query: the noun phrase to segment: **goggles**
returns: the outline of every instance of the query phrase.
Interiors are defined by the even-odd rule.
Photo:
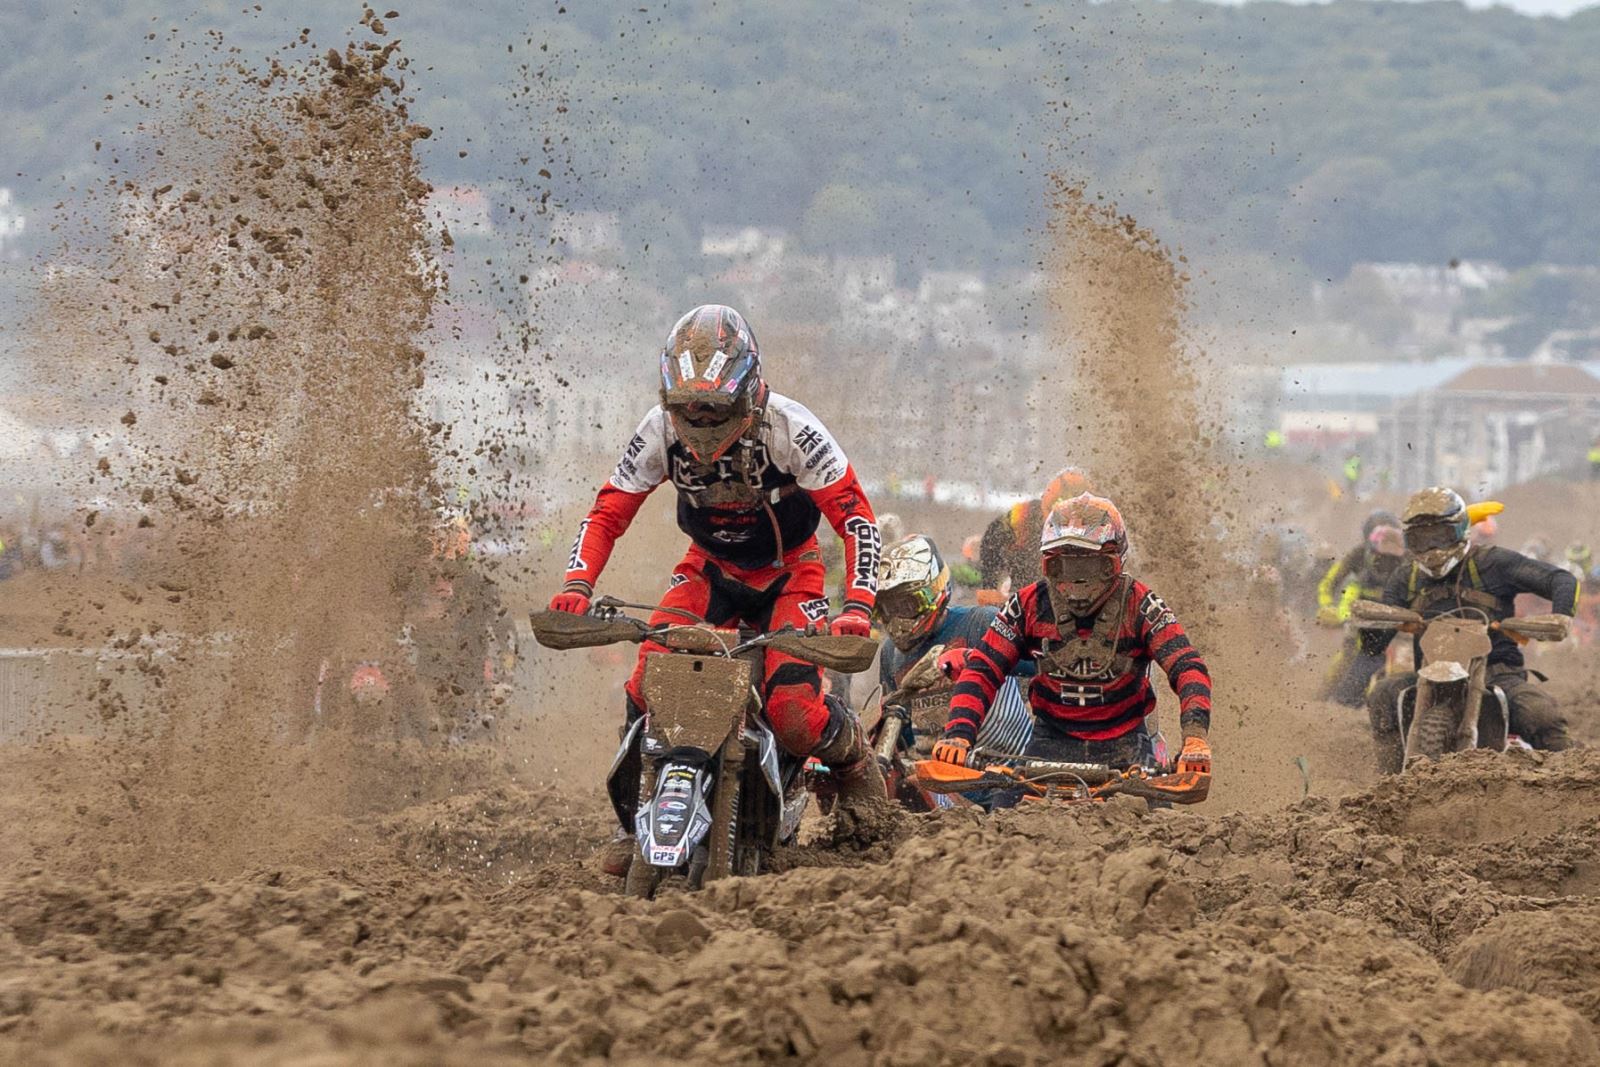
[[[874,610],[886,624],[892,628],[894,623],[901,620],[914,622],[919,620],[938,608],[938,592],[928,585],[915,586],[900,586],[878,593]]]
[[[1407,550],[1417,555],[1434,550],[1455,548],[1461,541],[1456,526],[1451,523],[1441,523],[1435,522],[1407,527],[1404,532],[1404,539]]]
[[[734,414],[725,407],[708,404],[687,404],[675,408],[673,414],[690,425],[700,428],[714,428],[728,421]]]
[[[1066,584],[1083,584],[1107,581],[1114,577],[1116,572],[1116,558],[1110,554],[1100,553],[1063,552],[1046,556],[1043,561],[1045,574],[1052,582]]]

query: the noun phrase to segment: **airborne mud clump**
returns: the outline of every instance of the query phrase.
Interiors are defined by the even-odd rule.
[[[1212,796],[1227,806],[1259,794],[1283,796],[1294,784],[1293,760],[1305,751],[1303,740],[1281,715],[1287,705],[1303,705],[1317,678],[1298,658],[1282,616],[1277,574],[1248,566],[1262,534],[1274,524],[1273,501],[1250,498],[1251,471],[1229,459],[1220,434],[1222,421],[1209,411],[1205,378],[1211,360],[1186,333],[1188,263],[1134,218],[1059,178],[1055,183],[1050,226],[1054,339],[1064,355],[1059,418],[1067,455],[1087,468],[1097,491],[1117,502],[1130,532],[1129,568],[1171,604],[1210,668],[1214,686],[1213,737],[1221,760],[1248,760],[1220,777]]]

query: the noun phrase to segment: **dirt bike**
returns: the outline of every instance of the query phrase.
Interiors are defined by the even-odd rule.
[[[1164,766],[1117,768],[1104,764],[1033,760],[974,748],[965,766],[930,759],[916,762],[912,776],[917,788],[943,794],[961,794],[991,790],[1020,790],[1024,801],[1062,803],[1097,802],[1121,794],[1177,804],[1201,803],[1209,794],[1210,774],[1172,771]]]
[[[1509,704],[1503,690],[1487,682],[1487,660],[1492,647],[1491,631],[1500,631],[1521,644],[1530,640],[1561,641],[1568,635],[1571,620],[1560,615],[1517,617],[1494,622],[1480,608],[1464,607],[1427,619],[1411,609],[1360,599],[1351,605],[1351,618],[1365,628],[1397,630],[1420,635],[1421,662],[1417,670],[1417,683],[1401,691],[1395,705],[1402,741],[1402,769],[1415,758],[1437,758],[1445,754],[1481,747],[1503,752],[1513,747],[1527,747],[1511,730]]]
[[[756,681],[767,648],[830,669],[854,674],[869,668],[878,648],[872,639],[801,631],[790,627],[770,632],[716,629],[702,622],[652,626],[621,611],[637,605],[601,596],[587,615],[547,611],[531,615],[532,632],[541,645],[561,650],[647,640],[665,646],[667,652],[647,657],[642,684],[647,712],[628,727],[607,776],[608,791],[622,821],[634,826],[638,850],[627,876],[626,894],[650,898],[666,874],[682,874],[691,888],[732,875],[755,875],[769,865],[774,848],[794,840],[809,797],[806,760],[783,751],[766,720]],[[639,787],[634,796],[623,768],[633,757],[640,760]]]

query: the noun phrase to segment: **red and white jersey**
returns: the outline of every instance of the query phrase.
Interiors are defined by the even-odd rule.
[[[666,412],[658,404],[642,420],[581,528],[569,562],[567,581],[591,588],[617,539],[627,527],[647,494],[669,480],[678,492],[677,520],[680,527],[707,554],[741,568],[765,567],[814,536],[820,518],[825,515],[845,543],[847,561],[846,603],[870,610],[875,599],[877,562],[882,545],[872,510],[842,448],[819,419],[800,402],[770,392],[756,438],[749,450],[737,445],[709,466],[697,463],[680,441]],[[731,494],[718,491],[729,486],[749,486],[747,492]]]

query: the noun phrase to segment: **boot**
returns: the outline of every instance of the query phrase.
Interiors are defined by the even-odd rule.
[[[830,709],[831,720],[823,741],[812,754],[829,768],[830,778],[836,785],[841,817],[850,818],[884,810],[888,807],[887,787],[875,754],[868,745],[859,718],[831,697],[827,698]]]
[[[611,840],[599,853],[598,865],[601,872],[612,877],[625,878],[637,851],[637,844],[633,828],[634,813],[641,800],[642,780],[642,758],[637,740],[623,757],[615,772],[607,781],[607,789],[619,822]],[[625,721],[619,732],[619,741],[625,739],[632,724],[644,714],[642,710],[629,699],[625,700]]]
[[[637,852],[636,836],[619,826],[615,831],[611,841],[600,851],[598,865],[602,874],[617,878],[626,878],[630,867]]]

